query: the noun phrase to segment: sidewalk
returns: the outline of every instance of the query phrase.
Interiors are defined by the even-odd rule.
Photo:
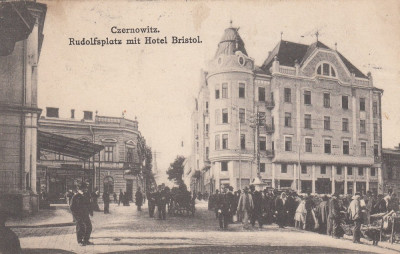
[[[22,218],[9,218],[6,223],[6,227],[17,228],[44,227],[69,226],[75,225],[72,219],[72,215],[67,204],[54,204],[56,205],[51,205],[51,209],[41,210],[36,214],[34,215]]]

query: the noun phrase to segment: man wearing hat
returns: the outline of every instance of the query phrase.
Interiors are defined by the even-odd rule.
[[[339,195],[338,193],[334,193],[329,201],[328,208],[328,217],[327,234],[330,235],[335,238],[339,238],[338,234],[340,223],[340,208],[339,203],[337,199]]]
[[[92,225],[89,216],[93,216],[93,212],[91,208],[91,204],[89,195],[87,195],[88,189],[88,185],[83,181],[78,187],[78,192],[72,197],[70,209],[76,221],[76,231],[78,244],[82,246],[93,244],[89,241],[92,229]]]
[[[353,197],[348,209],[349,218],[353,221],[355,226],[353,232],[353,242],[356,243],[360,243],[361,231],[361,226],[362,218],[360,201],[360,197],[361,197],[360,193],[356,193]]]
[[[243,216],[243,218],[244,228],[247,229],[249,228],[249,221],[248,223],[249,218],[249,214],[251,214],[253,210],[254,206],[252,196],[249,192],[249,188],[246,186],[244,189],[244,193],[240,196],[238,204],[237,211],[241,213]]]

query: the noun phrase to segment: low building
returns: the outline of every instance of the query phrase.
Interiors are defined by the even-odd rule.
[[[49,198],[55,201],[63,197],[66,192],[75,188],[76,182],[82,180],[86,173],[84,172],[89,172],[93,189],[98,189],[101,195],[105,190],[112,193],[126,192],[131,200],[138,187],[144,189],[148,180],[142,172],[143,153],[141,149],[140,143],[144,141],[138,128],[138,124],[137,120],[130,120],[123,117],[111,117],[95,115],[90,111],[84,111],[79,117],[75,110],[70,110],[70,117],[66,118],[60,118],[58,108],[46,107],[46,115],[39,118],[39,130],[44,132],[56,134],[104,146],[103,150],[91,159],[84,161],[57,153],[49,152],[40,154],[40,159],[38,163],[38,184],[48,192]]]
[[[385,148],[382,149],[382,172],[384,193],[388,193],[391,192],[396,193],[399,198],[400,194],[400,143],[399,146],[393,149]]]

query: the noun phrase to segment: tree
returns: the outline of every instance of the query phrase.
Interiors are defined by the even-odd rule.
[[[139,164],[140,166],[139,171],[135,172],[134,171],[134,175],[141,175],[144,177],[145,181],[145,185],[147,189],[150,187],[152,182],[154,182],[154,176],[152,172],[152,152],[150,147],[146,144],[146,140],[141,136],[138,136],[137,148],[138,152]]]
[[[179,186],[183,184],[183,180],[182,178],[184,171],[184,165],[185,157],[183,156],[177,156],[173,163],[170,164],[170,166],[167,171],[168,177],[169,180],[173,180]]]

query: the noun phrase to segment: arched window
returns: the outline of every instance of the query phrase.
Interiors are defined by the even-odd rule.
[[[317,75],[321,75],[325,76],[336,77],[336,73],[335,69],[331,64],[327,63],[321,63],[317,68]]]
[[[104,189],[103,192],[108,192],[110,194],[114,192],[114,181],[112,177],[110,176],[106,176],[103,181],[104,185]]]

